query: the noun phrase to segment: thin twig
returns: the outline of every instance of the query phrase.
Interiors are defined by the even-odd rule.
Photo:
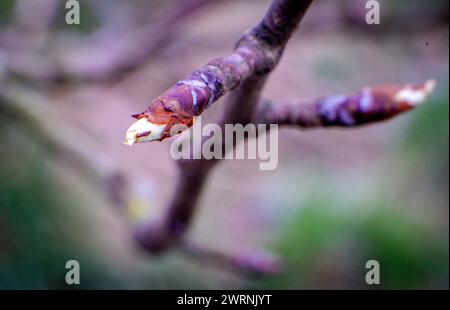
[[[243,275],[253,277],[269,276],[277,274],[281,271],[281,264],[279,260],[266,252],[260,251],[248,253],[241,252],[234,254],[225,253],[187,241],[181,241],[178,247],[181,251],[181,253],[195,259],[196,263],[202,263],[211,264],[222,270],[232,271],[241,276]]]
[[[341,95],[326,97],[315,100],[309,103],[295,101],[275,103],[268,100],[263,100],[259,106],[257,112],[254,117],[254,122],[260,124],[267,124],[290,125],[302,128],[333,127],[353,127],[382,121],[401,114],[414,108],[421,104],[432,91],[435,86],[435,80],[430,80],[423,84],[391,85],[387,86],[367,87],[355,94],[347,96]]]

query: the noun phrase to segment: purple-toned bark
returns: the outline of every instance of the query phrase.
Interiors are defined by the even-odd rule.
[[[368,88],[352,96],[336,96],[320,99],[308,104],[273,104],[268,101],[261,101],[260,94],[271,71],[275,68],[290,37],[313,0],[275,0],[266,15],[258,25],[251,29],[240,38],[231,54],[214,60],[177,83],[153,101],[145,111],[133,116],[139,119],[127,132],[127,144],[160,140],[169,137],[171,128],[178,124],[191,126],[195,118],[225,94],[230,93],[225,103],[225,111],[219,123],[223,130],[225,124],[239,124],[255,123],[289,125],[295,125],[307,128],[318,127],[341,126],[350,127],[383,120],[410,109],[423,101],[434,86],[433,80],[422,85],[387,86]],[[157,253],[175,245],[183,246],[184,237],[209,174],[219,160],[194,159],[182,159],[178,161],[180,170],[175,191],[161,219],[154,222],[145,222],[138,226],[135,232],[135,238],[144,249],[152,253]],[[229,257],[224,259],[227,265],[235,265],[236,259]],[[248,268],[265,269],[257,264],[250,264]],[[212,257],[217,256],[213,250],[207,254]],[[203,251],[195,250],[190,254],[196,254]]]
[[[264,76],[273,70],[280,58],[285,45],[312,1],[313,0],[275,0],[267,14],[259,24],[251,29],[240,38],[231,54],[211,61],[185,78],[177,83],[152,101],[148,108],[141,113],[132,116],[138,119],[145,118],[152,124],[162,127],[162,133],[149,139],[142,139],[144,134],[148,134],[150,130],[144,129],[142,133],[133,126],[127,135],[128,144],[158,140],[162,140],[170,136],[172,127],[177,124],[184,125],[188,127],[192,126],[195,117],[199,115],[225,94],[239,86],[245,80],[253,76]]]
[[[264,101],[255,116],[254,122],[258,123],[286,125],[293,125],[305,128],[324,127],[338,126],[341,127],[352,127],[382,121],[410,110],[422,103],[431,92],[435,85],[435,81],[430,80],[423,84],[392,85],[388,86],[367,87],[355,94],[347,96],[343,95],[332,96],[318,99],[310,103],[293,102],[279,103],[273,103],[269,101]]]
[[[153,101],[147,109],[136,117],[163,126],[168,125],[159,139],[167,138],[170,128],[176,124],[192,125],[194,116],[199,114],[226,93],[236,88],[230,95],[225,103],[226,109],[220,124],[222,128],[226,123],[237,124],[251,121],[256,106],[260,99],[260,94],[269,73],[274,69],[280,58],[287,42],[313,0],[274,0],[266,15],[259,24],[252,28],[239,39],[232,54],[212,61],[205,66],[178,83]],[[175,192],[167,207],[164,216],[157,222],[145,223],[136,228],[135,236],[138,242],[148,251],[154,253],[160,252],[178,243],[185,233],[188,227],[201,193],[210,171],[218,160],[179,160],[180,171]],[[130,129],[127,134],[128,145],[137,142],[136,137],[139,132],[132,133],[130,138]],[[145,131],[139,134],[152,135]]]

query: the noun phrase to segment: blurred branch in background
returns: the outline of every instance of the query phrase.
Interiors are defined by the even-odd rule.
[[[16,32],[16,35],[20,36],[22,35],[27,36],[27,40],[34,40],[39,39],[40,42],[44,42],[50,33],[53,19],[54,19],[58,4],[58,0],[41,0],[35,1],[17,0],[14,12],[15,16],[11,31]],[[20,37],[20,43],[24,43],[27,41]]]
[[[171,1],[161,8],[152,1],[142,9],[141,6],[133,6],[122,1],[100,1],[87,1],[100,25],[91,33],[73,38],[63,31],[55,32],[50,29],[61,2],[54,0],[38,0],[31,2],[24,0],[17,0],[12,24],[5,32],[0,34],[0,54],[5,58],[3,66],[13,74],[26,79],[45,81],[54,81],[70,79],[81,80],[98,80],[113,79],[136,69],[150,58],[161,52],[166,44],[170,43],[177,35],[178,30],[198,11],[208,6],[217,5],[223,1],[201,0]],[[317,10],[319,17],[309,21],[306,26],[313,30],[322,27],[335,27],[344,21],[355,27],[363,24],[364,5],[355,5],[354,0],[345,0],[343,6],[339,5],[335,10],[341,14],[329,13],[335,4],[322,1],[318,4],[324,10]],[[384,10],[384,16],[393,22],[382,24],[373,30],[384,32],[383,25],[395,23],[399,27],[406,25],[410,28],[409,19],[421,20],[420,25],[429,25],[430,20],[424,19],[420,10],[412,10],[410,14],[395,14],[405,5],[404,1],[397,1]],[[423,6],[443,21],[448,21],[448,12],[445,1],[439,1],[438,6]],[[134,22],[143,12],[136,12],[140,9],[146,12],[146,20],[141,24]],[[39,62],[33,61],[39,57]]]
[[[100,194],[120,212],[124,220],[128,219],[126,225],[133,225],[137,219],[129,217],[128,209],[136,189],[130,188],[134,184],[127,179],[126,173],[121,170],[120,166],[111,156],[103,154],[94,145],[93,140],[66,122],[61,122],[64,118],[50,109],[50,105],[43,96],[31,90],[20,87],[3,85],[0,89],[0,111],[26,128],[37,139],[42,143],[54,158],[65,164],[69,167],[79,172],[94,186],[100,190]],[[278,273],[280,265],[276,258],[261,251],[256,253],[240,252],[234,255],[230,255],[198,244],[188,240],[182,240],[179,250],[188,258],[199,264],[205,264],[235,273],[241,276],[263,276]]]
[[[97,185],[108,184],[107,180],[121,174],[116,167],[111,156],[101,153],[90,138],[76,129],[65,121],[63,116],[56,113],[51,108],[46,98],[34,91],[23,87],[15,86],[3,85],[0,88],[0,107],[4,113],[14,119],[23,126],[45,145],[52,155],[81,173],[88,180]],[[106,196],[112,196],[112,193]]]
[[[161,11],[152,12],[144,25],[131,29],[119,36],[114,28],[110,31],[103,29],[84,39],[77,49],[64,49],[65,43],[61,45],[60,59],[58,61],[63,75],[84,80],[95,80],[116,77],[121,74],[134,70],[145,63],[149,58],[162,51],[165,45],[176,37],[177,32],[182,26],[194,13],[208,5],[216,5],[222,1],[214,0],[188,0],[180,2],[174,0]]]
[[[36,1],[16,0],[13,12],[12,22],[0,34],[0,81],[2,76],[7,77],[8,73],[17,74],[31,80],[36,81],[54,76],[54,62],[44,52],[48,48],[47,44],[51,36],[51,25],[56,12],[59,1],[55,0],[40,0]]]
[[[125,4],[115,1],[106,5],[101,5],[96,1],[89,3],[100,17],[101,26],[96,31],[72,42],[64,36],[50,36],[49,28],[57,8],[59,2],[54,0],[41,0],[33,2],[39,10],[29,10],[28,1],[17,1],[15,13],[17,22],[13,25],[11,30],[4,34],[0,42],[0,51],[6,59],[4,66],[13,74],[26,79],[45,81],[52,81],[69,79],[86,80],[98,80],[116,78],[122,74],[136,69],[148,60],[152,56],[162,51],[165,45],[175,37],[178,29],[197,11],[205,6],[219,3],[219,1],[203,0],[189,0],[180,2],[174,1],[162,9],[152,12],[144,25],[132,25],[117,27],[117,12],[123,12],[129,17],[134,15],[126,10],[117,10]],[[29,44],[19,46],[31,39],[24,40],[25,34],[36,42],[36,31],[40,34],[39,44]],[[35,12],[42,13],[42,17],[36,17]],[[40,21],[37,26],[32,23],[36,20]],[[40,58],[40,62],[35,62],[36,58]],[[111,6],[117,9],[112,11]]]
[[[228,270],[236,273],[241,276],[258,277],[279,274],[282,268],[281,263],[279,259],[262,250],[254,251],[242,251],[235,254],[226,254],[206,247],[202,247],[198,244],[187,241],[182,241],[178,247],[182,254],[195,259],[198,263],[212,264],[216,267],[222,270]]]

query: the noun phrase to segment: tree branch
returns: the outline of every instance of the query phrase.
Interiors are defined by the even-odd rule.
[[[230,94],[226,103],[227,108],[220,123],[222,129],[226,123],[248,123],[251,119],[267,76],[275,67],[289,38],[313,0],[275,0],[266,15],[260,23],[242,36],[232,54],[212,61],[202,68],[194,72],[186,79],[179,82],[152,102],[144,112],[135,116],[139,120],[127,130],[127,143],[131,145],[136,142],[145,142],[164,139],[170,136],[172,127],[183,124],[186,128],[192,125],[194,117],[199,115],[208,107],[226,93],[240,86],[237,90]],[[209,173],[219,160],[179,160],[180,173],[174,197],[166,209],[165,215],[158,222],[147,222],[137,227],[135,237],[144,248],[153,253],[160,252],[176,244],[186,231]]]
[[[190,242],[181,242],[179,246],[181,253],[195,259],[197,262],[211,264],[223,270],[228,270],[236,272],[240,275],[253,276],[264,276],[273,275],[279,273],[281,268],[280,262],[274,257],[267,253],[260,251],[248,253],[240,252],[232,255],[219,252],[219,251],[204,247],[198,245]]]
[[[185,79],[178,82],[154,100],[144,112],[134,115],[138,120],[129,129],[126,136],[126,142],[129,146],[135,143],[162,140],[169,137],[174,133],[192,126],[195,117],[199,115],[225,94],[238,87],[242,82],[251,77],[264,76],[274,69],[280,58],[285,45],[309,6],[312,0],[275,0],[264,18],[259,24],[243,35],[230,55],[216,59],[191,74]],[[171,129],[178,124],[174,131]]]
[[[242,36],[232,54],[214,60],[177,83],[155,99],[145,111],[134,116],[137,120],[127,131],[126,144],[131,145],[138,143],[163,140],[193,125],[194,119],[226,93],[230,93],[225,104],[226,109],[219,123],[224,134],[225,124],[246,124],[251,123],[268,124],[295,125],[306,128],[332,126],[354,126],[384,120],[412,108],[424,100],[434,87],[434,80],[421,85],[387,86],[368,88],[353,96],[336,96],[319,99],[310,104],[273,104],[264,100],[259,106],[261,91],[270,72],[275,68],[290,37],[312,1],[275,0],[266,15],[260,23]],[[144,222],[135,229],[135,237],[144,249],[152,253],[159,253],[175,245],[187,247],[183,239],[191,220],[203,188],[212,169],[220,159],[207,160],[202,158],[197,160],[183,159],[178,161],[180,171],[175,191],[163,217],[154,222]],[[195,249],[188,252],[197,256],[217,257],[217,253]],[[227,256],[225,264],[232,265],[237,261]],[[234,146],[240,141],[233,140]],[[200,149],[207,138],[199,145]],[[191,152],[199,152],[198,148]]]
[[[89,183],[99,189],[99,193],[113,206],[116,211],[120,211],[123,219],[127,220],[125,224],[130,226],[130,221],[135,219],[130,219],[130,203],[135,198],[134,194],[136,190],[124,171],[114,158],[97,156],[99,153],[91,142],[91,137],[85,135],[66,122],[63,127],[58,121],[59,117],[50,108],[47,99],[35,92],[19,87],[1,85],[0,90],[0,112],[25,128],[32,134],[34,139],[45,145],[50,155],[64,164],[83,175]],[[180,246],[180,253],[197,263],[204,265],[208,265],[247,276],[262,276],[277,273],[280,267],[279,262],[269,254],[261,251],[252,252],[240,251],[232,255],[215,250],[189,240],[183,240]],[[79,141],[75,144],[69,141]],[[57,132],[53,128],[58,128]]]
[[[273,103],[267,100],[262,101],[257,112],[255,113],[254,122],[260,124],[294,125],[303,128],[328,127],[352,127],[385,120],[410,110],[421,104],[432,91],[435,86],[435,80],[430,80],[422,84],[391,85],[387,86],[367,87],[355,94],[347,96],[341,95],[333,96],[317,99],[310,103],[292,102],[287,102]]]

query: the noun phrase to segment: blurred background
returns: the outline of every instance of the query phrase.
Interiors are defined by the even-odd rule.
[[[266,277],[252,277],[202,262],[174,250],[153,258],[141,252],[132,239],[131,228],[136,221],[160,214],[173,192],[177,167],[169,154],[169,141],[127,147],[122,144],[125,132],[132,121],[130,115],[141,111],[164,90],[213,58],[229,53],[241,34],[260,20],[271,3],[266,0],[104,0],[80,1],[80,25],[66,25],[64,0],[2,0],[0,9],[0,289],[214,289],[257,288],[280,289],[449,289],[449,65],[448,0],[379,0],[381,8],[381,25],[366,25],[364,0],[317,0],[310,9],[299,31],[293,36],[278,67],[264,90],[264,96],[275,100],[299,98],[306,100],[339,93],[351,93],[367,85],[421,82],[434,77],[439,85],[428,103],[413,111],[387,122],[356,129],[329,129],[305,131],[286,129],[280,130],[279,165],[275,171],[258,171],[258,160],[225,160],[213,173],[204,192],[189,234],[189,239],[218,250],[230,253],[267,251],[281,258],[284,268],[280,274]],[[81,283],[75,287],[65,284],[65,262],[72,259],[78,260],[81,266]],[[381,286],[370,286],[365,283],[365,263],[372,258],[380,262]],[[223,108],[219,102],[204,114],[203,124],[215,119]]]

